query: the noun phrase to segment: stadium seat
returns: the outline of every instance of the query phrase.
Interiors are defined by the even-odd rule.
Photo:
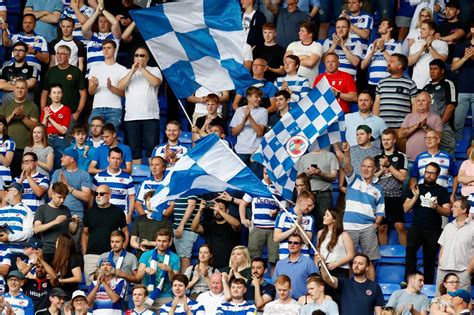
[[[389,283],[379,283],[380,286],[383,294],[384,296],[385,301],[388,301],[390,297],[395,291],[400,289],[400,285],[399,284]]]
[[[421,292],[422,293],[428,296],[429,299],[433,298],[436,294],[436,285],[430,284],[426,284],[422,287]]]
[[[405,262],[406,250],[405,246],[401,245],[382,245],[378,248],[380,248],[381,259],[379,260],[379,264],[398,264],[403,265]]]
[[[180,136],[179,140],[183,145],[191,147],[192,141],[192,132],[183,131]]]
[[[399,283],[403,281],[404,281],[405,266],[403,265],[387,265],[381,264],[377,266],[376,271],[376,278],[379,283]]]
[[[388,233],[388,245],[400,245],[397,231],[395,229],[391,228],[389,228]]]
[[[143,177],[149,177],[150,175],[150,171],[148,166],[143,164],[135,164],[133,165],[132,166],[132,176]]]

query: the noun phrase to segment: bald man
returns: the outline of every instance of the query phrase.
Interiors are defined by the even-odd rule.
[[[223,290],[222,277],[221,273],[218,272],[211,275],[209,283],[210,291],[204,292],[198,296],[196,301],[205,307],[206,314],[211,315],[216,314],[217,307],[222,303],[226,302]]]
[[[83,229],[81,241],[82,252],[84,256],[84,270],[87,286],[91,283],[92,277],[96,269],[100,254],[111,250],[110,243],[110,233],[119,229],[123,231],[126,236],[126,244],[128,243],[129,237],[129,233],[124,212],[118,207],[110,203],[111,191],[107,185],[99,185],[95,191],[95,200],[97,205],[86,210],[84,214]]]
[[[443,128],[443,124],[440,116],[430,112],[431,96],[428,92],[422,91],[417,95],[413,109],[413,112],[406,116],[398,132],[398,138],[406,138],[406,154],[408,159],[412,161],[415,160],[416,156],[425,151],[426,151],[425,140],[426,133],[431,130],[435,130],[441,132]]]

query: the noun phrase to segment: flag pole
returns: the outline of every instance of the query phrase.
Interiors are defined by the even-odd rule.
[[[307,235],[304,230],[297,221],[295,221],[291,213],[288,212],[288,211],[278,199],[272,194],[272,196],[275,201],[280,207],[288,216],[297,227],[300,232],[300,236],[306,240],[307,240],[310,247],[314,250],[315,254],[319,254],[319,253],[316,248]],[[320,265],[326,272],[329,276],[332,282],[334,282],[334,280],[327,267],[327,266],[323,260]]]
[[[191,127],[194,127],[194,125],[188,114],[185,109],[184,105],[182,104],[181,99],[177,98],[178,102],[180,105],[189,123],[190,123]]]

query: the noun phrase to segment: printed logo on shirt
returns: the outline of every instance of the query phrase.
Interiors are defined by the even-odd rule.
[[[366,295],[370,296],[371,294],[372,296],[372,291],[370,290],[366,290]]]
[[[72,74],[68,74],[66,78],[67,80],[71,81],[73,78]]]

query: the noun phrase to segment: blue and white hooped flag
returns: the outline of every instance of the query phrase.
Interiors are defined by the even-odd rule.
[[[237,190],[245,192],[254,197],[265,197],[272,198],[272,194],[268,189],[241,160],[230,149],[227,144],[214,134],[210,134],[199,141],[194,148],[193,148],[174,165],[157,187],[154,195],[151,200],[152,209],[156,212],[158,207],[167,201],[192,195],[202,195],[211,192],[220,192],[228,190]]]
[[[268,174],[272,182],[285,199],[291,200],[297,173],[295,164],[301,156],[311,149],[323,148],[335,143],[345,141],[345,133],[344,114],[333,93],[327,79],[323,78],[308,94],[308,95],[293,106],[270,131],[266,133],[259,148],[252,158],[267,168]]]
[[[179,98],[185,98],[193,94],[201,85],[211,91],[222,91],[248,87],[255,82],[247,69],[243,66],[242,55],[244,40],[240,5],[238,0],[183,0],[178,2],[167,3],[144,9],[131,11],[132,17],[175,94]]]

